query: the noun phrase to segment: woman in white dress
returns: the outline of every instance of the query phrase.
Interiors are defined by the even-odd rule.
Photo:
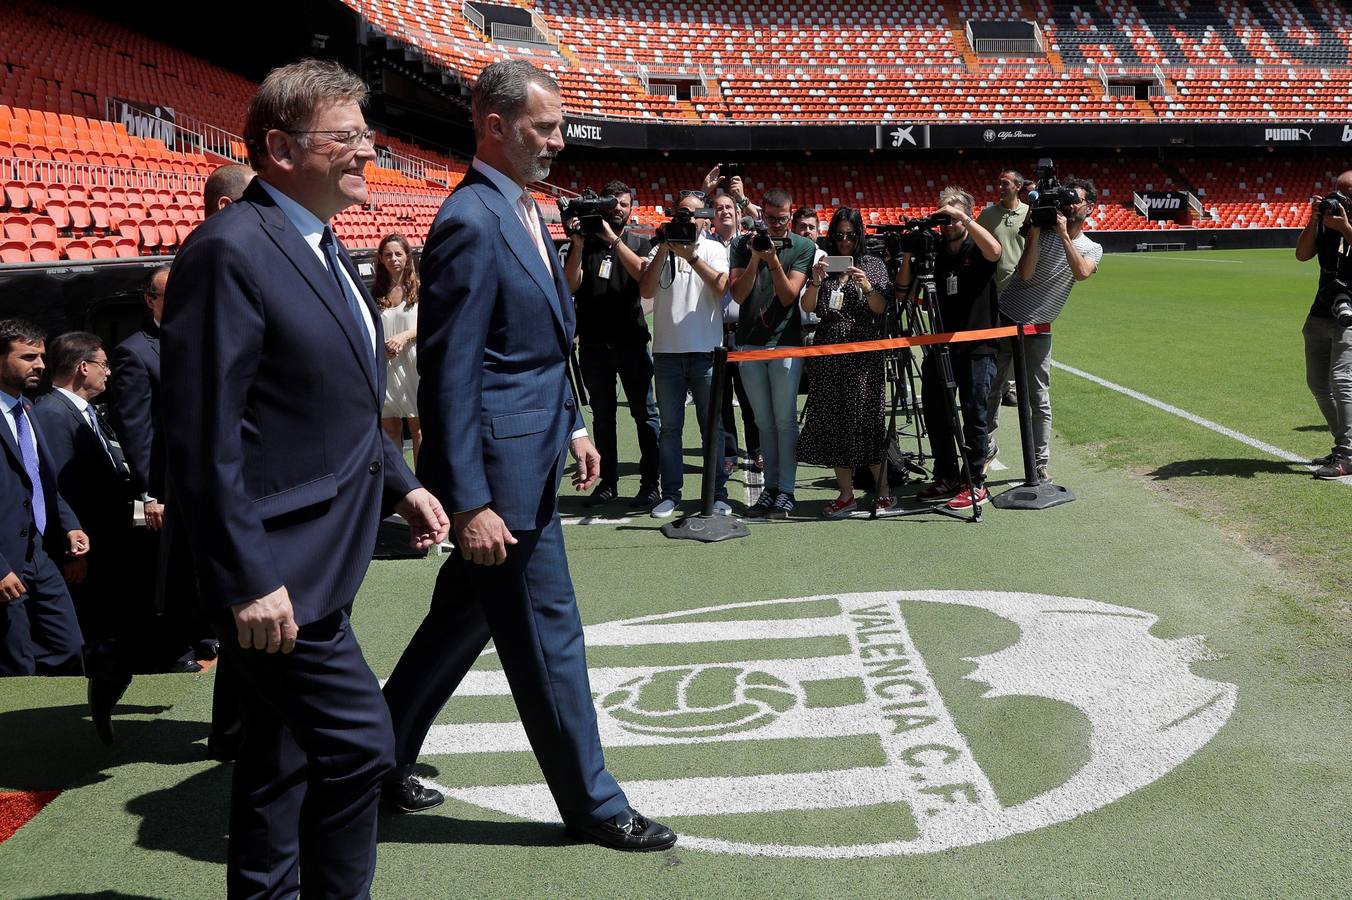
[[[416,365],[416,336],[419,281],[408,240],[398,233],[391,233],[380,242],[373,293],[380,307],[387,355],[387,382],[381,422],[384,429],[396,446],[402,446],[403,424],[407,423],[412,442],[412,453],[416,464],[422,440],[417,408],[418,375]]]

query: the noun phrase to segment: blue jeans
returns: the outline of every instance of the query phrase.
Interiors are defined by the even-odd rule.
[[[761,450],[765,466],[765,489],[793,493],[796,477],[798,430],[797,397],[803,362],[802,357],[761,361],[739,362],[739,371],[760,430]],[[741,350],[768,349],[760,346],[744,346]]]
[[[683,452],[683,427],[685,420],[685,400],[687,389],[693,398],[704,448],[709,440],[707,417],[712,384],[712,352],[698,353],[654,353],[653,358],[656,396],[660,419],[659,450],[662,498],[681,500],[684,473]],[[721,426],[713,439],[719,448],[716,481],[716,497],[725,498],[728,474],[722,465],[722,431]],[[701,466],[705,456],[701,452]]]

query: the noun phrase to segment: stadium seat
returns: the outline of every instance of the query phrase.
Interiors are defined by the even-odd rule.
[[[27,241],[13,240],[6,240],[0,243],[0,263],[13,264],[30,262],[29,245]]]

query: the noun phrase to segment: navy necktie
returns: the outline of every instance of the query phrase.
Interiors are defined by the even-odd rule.
[[[39,534],[45,534],[47,515],[45,497],[31,427],[22,400],[12,408],[16,426],[17,442],[22,463],[32,485],[32,509],[34,521]]]
[[[365,315],[362,310],[362,302],[356,295],[344,273],[331,229],[326,226],[320,244],[325,253],[330,269],[355,321],[358,337],[367,350],[366,359],[373,368],[375,361]]]

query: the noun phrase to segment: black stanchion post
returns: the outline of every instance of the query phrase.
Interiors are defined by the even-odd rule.
[[[992,504],[998,508],[1007,509],[1045,509],[1075,501],[1075,496],[1068,488],[1039,480],[1037,475],[1034,456],[1035,452],[1031,405],[1026,366],[1025,326],[1020,325],[1014,340],[1013,351],[1013,364],[1018,402],[1019,424],[1024,466],[1024,482],[992,498]]]
[[[703,427],[703,464],[701,498],[701,511],[698,515],[685,517],[663,526],[661,530],[667,538],[714,542],[748,536],[751,532],[741,520],[731,515],[722,516],[715,513],[717,468],[722,465],[721,412],[728,350],[720,345],[713,350],[712,384]]]

